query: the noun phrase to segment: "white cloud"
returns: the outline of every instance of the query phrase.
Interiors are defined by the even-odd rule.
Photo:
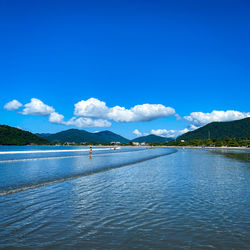
[[[210,113],[196,112],[192,112],[189,116],[185,116],[184,119],[192,123],[193,124],[200,126],[202,126],[211,122],[218,121],[230,121],[242,119],[248,117],[250,117],[250,112],[242,112],[230,110],[226,111],[217,111],[215,110]]]
[[[134,106],[131,110],[135,115],[134,121],[150,121],[159,118],[163,117],[167,117],[175,114],[175,110],[173,108],[169,107],[165,107],[164,105],[160,104],[144,104],[142,105],[138,105]]]
[[[54,123],[60,124],[68,126],[87,127],[109,127],[112,125],[108,120],[104,119],[93,119],[89,117],[72,117],[69,121],[65,121],[63,115],[56,112],[54,108],[48,105],[44,104],[40,99],[32,98],[30,103],[25,104],[22,112],[19,112],[24,115],[34,115],[49,116],[49,122]],[[94,98],[90,98],[87,102],[81,101],[75,105],[75,114],[80,116],[91,113],[97,117],[102,116],[102,113],[105,113],[106,107],[105,109],[106,104]],[[15,99],[5,105],[4,108],[11,110],[17,109],[19,107],[23,105]],[[104,107],[104,110],[101,108]]]
[[[22,105],[19,101],[14,99],[14,100],[11,101],[4,105],[4,109],[9,110],[15,110],[19,109]]]
[[[133,134],[134,134],[138,137],[142,135],[142,133],[137,129],[136,128],[133,132]]]
[[[111,125],[110,121],[99,119],[84,118],[82,117],[78,118],[74,117],[72,118],[68,121],[64,121],[64,116],[56,112],[52,112],[49,117],[49,121],[53,123],[62,124],[68,126],[75,126],[80,128],[87,127],[110,127]]]
[[[86,101],[83,100],[75,104],[75,107],[74,114],[77,116],[89,117],[94,118],[103,118],[105,117],[107,112],[108,112],[108,108],[106,105],[106,103],[94,98],[91,98]]]
[[[50,114],[49,119],[50,122],[53,123],[61,124],[65,124],[64,120],[64,116],[56,112],[54,112]]]
[[[109,112],[107,116],[108,119],[118,122],[139,122],[155,120],[156,119],[170,116],[175,114],[175,110],[173,108],[167,107],[161,104],[144,104],[140,105],[136,105],[130,109],[125,109],[124,107],[116,106],[112,108],[109,109]]]
[[[116,106],[110,108],[106,106],[106,103],[95,98],[91,98],[85,101],[83,100],[75,104],[75,109],[74,114],[77,116],[94,118],[98,118],[110,120],[118,122],[134,122],[149,121],[154,120],[158,118],[167,117],[175,114],[175,110],[171,107],[167,107],[161,104],[144,104],[135,106],[130,109],[126,109],[125,107]]]
[[[112,120],[118,122],[125,122],[134,121],[135,117],[134,113],[130,110],[127,109],[123,107],[117,106],[114,107],[109,109],[109,110],[106,116],[109,120]]]
[[[45,104],[40,100],[35,98],[32,98],[30,103],[28,103],[24,105],[25,107],[22,112],[22,114],[27,115],[40,115],[44,116],[49,115],[54,112],[55,112],[54,108]]]
[[[170,138],[174,138],[184,133],[188,132],[188,129],[180,130],[172,130],[162,129],[154,130],[155,129],[151,130],[151,134],[155,134],[156,135],[165,137]]]
[[[101,119],[98,119],[94,120],[90,118],[85,118],[81,117],[79,118],[73,117],[68,121],[63,124],[67,125],[71,125],[76,126],[81,128],[84,127],[110,127],[111,125],[111,123],[109,121]]]
[[[190,126],[181,130],[169,130],[165,129],[151,130],[151,134],[155,134],[156,135],[165,137],[170,138],[175,138],[181,135],[190,131],[192,131],[198,128],[194,125],[190,125]]]

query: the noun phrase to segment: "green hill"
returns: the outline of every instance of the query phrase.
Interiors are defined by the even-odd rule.
[[[96,133],[95,134],[101,139],[102,143],[118,142],[123,143],[128,143],[129,141],[129,140],[121,136],[110,131],[106,130],[107,131],[103,131]]]
[[[51,142],[59,142],[63,143],[68,142],[82,143],[83,142],[95,142],[97,138],[95,134],[88,132],[84,130],[72,129],[67,130],[63,131],[44,137]]]
[[[88,132],[84,130],[74,129],[71,129],[63,131],[53,134],[39,134],[51,142],[58,142],[63,143],[67,142],[72,143],[72,142],[77,143],[94,143],[107,144],[113,142],[128,143],[131,141],[129,140],[117,134],[107,130],[99,132],[94,133]],[[136,138],[132,141],[135,142],[158,143],[163,143],[169,141],[173,139],[154,135],[147,135],[149,136],[144,136]]]
[[[172,140],[171,138],[167,138],[151,134],[150,135],[144,136],[139,137],[132,140],[132,142],[136,142],[143,143],[141,142],[150,143],[161,143],[168,142]]]
[[[31,132],[26,131],[16,128],[5,125],[0,125],[0,145],[24,145],[35,144],[40,145],[49,144],[48,140],[31,133]]]
[[[45,138],[51,142],[59,142],[63,143],[67,142],[84,143],[102,143],[104,144],[112,142],[118,142],[125,143],[129,142],[129,140],[121,136],[109,131],[105,131],[94,133],[88,132],[84,130],[74,129],[70,129],[68,130],[63,131],[53,134],[47,135],[43,138]]]
[[[208,139],[209,137],[215,139],[221,139],[227,137],[241,139],[249,138],[250,136],[250,117],[240,120],[233,121],[227,122],[213,122],[206,125],[193,131],[188,132],[180,136],[177,140],[183,140],[187,141],[197,139]]]
[[[36,133],[37,136],[44,138],[48,137],[48,136],[52,134],[50,133]]]

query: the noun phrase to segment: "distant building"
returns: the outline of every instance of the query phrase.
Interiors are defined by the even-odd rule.
[[[64,145],[69,145],[67,146],[71,145],[75,145],[75,142],[65,142]]]
[[[137,146],[141,145],[140,144],[139,142],[132,142],[132,145]]]
[[[120,145],[122,143],[118,142],[112,142],[109,144],[114,145]]]

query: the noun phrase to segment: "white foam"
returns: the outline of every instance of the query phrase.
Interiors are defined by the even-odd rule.
[[[37,150],[31,151],[33,150],[27,151],[0,151],[0,155],[11,154],[27,154],[44,153],[53,153],[70,152],[83,152],[90,151],[90,149],[73,149],[71,150]],[[92,148],[92,151],[99,151],[110,150],[114,150],[114,148]]]

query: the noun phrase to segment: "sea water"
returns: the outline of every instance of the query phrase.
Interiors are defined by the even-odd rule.
[[[162,148],[123,148],[115,150],[108,148],[98,151],[94,150],[90,158],[88,147],[69,147],[0,147],[0,151],[50,151],[45,153],[0,154],[0,248],[10,247],[33,248],[69,248],[110,249],[121,248],[125,249],[136,248],[194,248],[247,249],[250,245],[249,235],[250,231],[250,164],[247,156],[241,157],[235,156],[241,152],[217,151],[213,152],[202,149],[191,149],[181,150]],[[52,150],[62,150],[66,148],[72,151],[66,152],[60,152]],[[82,151],[71,150],[87,149]],[[249,155],[248,151],[242,153]]]

